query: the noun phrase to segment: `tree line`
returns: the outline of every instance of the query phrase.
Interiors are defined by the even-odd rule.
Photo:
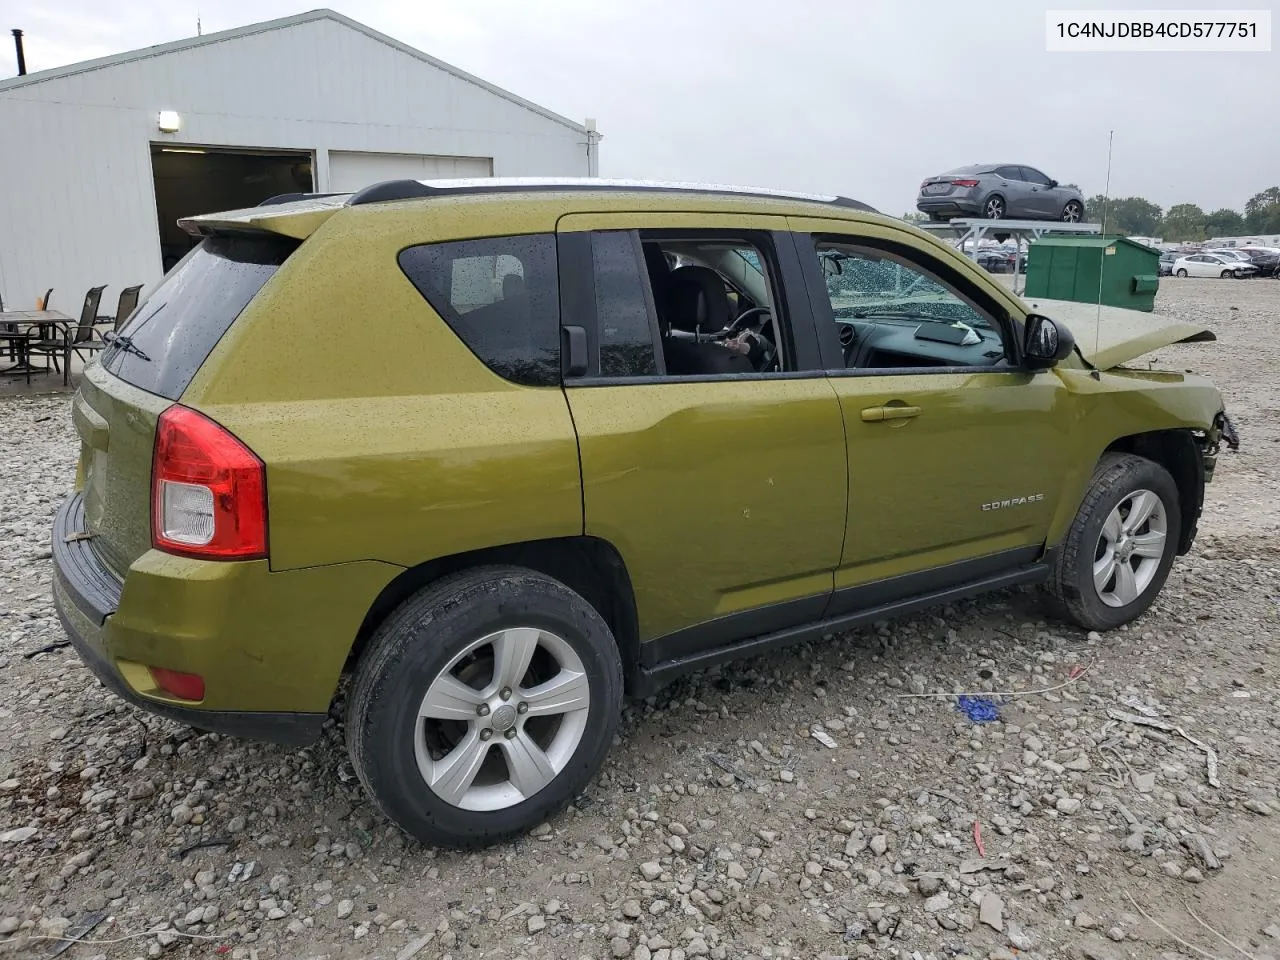
[[[1160,237],[1167,241],[1196,241],[1222,236],[1280,234],[1280,186],[1273,186],[1254,195],[1247,201],[1243,213],[1227,207],[1206,213],[1199,205],[1188,203],[1177,204],[1166,210],[1142,197],[1130,197],[1105,199],[1101,194],[1086,200],[1086,220],[1101,223],[1103,234]],[[913,221],[924,219],[923,214],[909,213],[902,218]]]
[[[1254,195],[1246,202],[1243,214],[1231,208],[1222,208],[1208,213],[1194,203],[1176,204],[1165,211],[1158,205],[1139,197],[1112,198],[1108,202],[1100,194],[1087,201],[1088,219],[1102,223],[1102,233],[1160,237],[1168,241],[1196,241],[1221,236],[1236,236],[1248,234],[1280,234],[1280,186],[1273,186]]]

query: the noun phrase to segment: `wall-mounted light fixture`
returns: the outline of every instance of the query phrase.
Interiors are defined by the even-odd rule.
[[[159,112],[157,119],[157,124],[159,131],[167,133],[175,133],[179,131],[181,127],[181,117],[176,111],[168,110],[164,110]]]

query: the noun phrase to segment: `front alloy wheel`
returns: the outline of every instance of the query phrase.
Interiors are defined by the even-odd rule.
[[[1063,222],[1076,223],[1081,221],[1083,217],[1083,209],[1081,204],[1076,201],[1069,201],[1065,207],[1061,218]]]
[[[1000,195],[989,197],[984,206],[984,217],[987,219],[1003,219],[1005,214],[1005,201]]]
[[[1045,593],[1053,614],[1089,630],[1110,630],[1135,620],[1151,605],[1167,578],[1176,555],[1181,533],[1179,489],[1166,469],[1154,461],[1131,454],[1109,452],[1099,461],[1074,521],[1056,550]]]
[[[1124,498],[1108,515],[1098,539],[1093,567],[1093,581],[1099,597],[1110,607],[1120,608],[1132,603],[1148,588],[1156,575],[1167,548],[1167,520],[1164,504],[1155,493],[1145,489],[1135,491]]]

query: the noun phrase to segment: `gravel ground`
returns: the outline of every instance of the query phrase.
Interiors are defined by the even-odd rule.
[[[526,840],[480,853],[437,852],[406,841],[365,801],[347,763],[337,718],[317,745],[301,752],[199,734],[117,703],[67,649],[37,652],[63,638],[49,601],[48,519],[73,482],[75,449],[66,396],[0,399],[0,950],[44,956],[100,921],[66,957],[381,958],[589,958],[1034,957],[1130,958],[1280,956],[1280,608],[1280,500],[1278,496],[1280,283],[1179,280],[1163,283],[1157,309],[1211,325],[1220,342],[1161,350],[1156,366],[1204,371],[1220,384],[1244,441],[1240,455],[1223,455],[1195,551],[1178,563],[1158,604],[1135,626],[1100,638],[1040,618],[1031,596],[1017,591],[844,635],[683,681],[648,702],[629,705],[606,772],[570,810]],[[1017,690],[994,723],[973,725],[945,693]],[[1201,744],[1216,752],[1215,786]]]

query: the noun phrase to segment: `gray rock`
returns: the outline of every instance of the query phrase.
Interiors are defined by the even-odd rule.
[[[9,830],[0,834],[0,843],[23,843],[35,837],[39,831],[36,827],[27,826]]]
[[[925,901],[924,906],[925,911],[929,913],[937,913],[950,908],[951,902],[949,893],[943,892],[929,898]]]
[[[618,937],[614,937],[610,942],[610,947],[613,958],[627,958],[631,953],[631,946],[628,940]]]
[[[528,918],[526,926],[529,934],[535,934],[544,930],[547,925],[546,919],[540,914],[536,914]]]
[[[1066,815],[1072,815],[1076,813],[1081,809],[1082,803],[1080,800],[1073,798],[1059,798],[1055,803],[1055,810]]]
[[[920,877],[917,882],[917,889],[920,894],[925,897],[931,897],[936,894],[940,890],[942,883],[941,878],[936,875],[926,874]]]
[[[337,908],[337,918],[340,920],[350,917],[354,909],[354,902],[349,899],[344,899],[339,901]]]
[[[979,921],[1000,933],[1004,928],[1003,912],[1004,906],[1003,900],[995,894],[987,894],[982,899],[979,905]]]
[[[643,878],[647,881],[651,882],[656,880],[661,876],[663,869],[661,865],[655,861],[651,861],[640,864],[639,870]]]

